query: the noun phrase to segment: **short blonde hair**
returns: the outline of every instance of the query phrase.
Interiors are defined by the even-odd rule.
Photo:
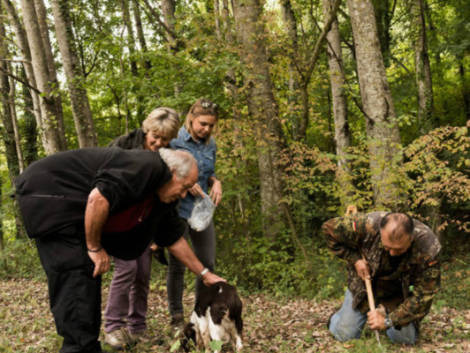
[[[145,134],[149,132],[155,132],[170,139],[176,138],[180,125],[179,115],[176,111],[170,108],[164,107],[160,107],[153,110],[142,123],[142,129]]]
[[[205,98],[200,98],[192,105],[189,111],[186,116],[186,119],[184,125],[187,130],[191,135],[193,131],[192,126],[192,121],[197,117],[203,115],[207,115],[214,116],[217,123],[218,119],[218,105]],[[210,140],[207,138],[207,142]]]

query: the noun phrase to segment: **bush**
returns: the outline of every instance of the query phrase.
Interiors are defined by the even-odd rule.
[[[403,166],[411,179],[408,192],[410,203],[410,209],[413,214],[420,218],[439,235],[451,225],[458,232],[470,234],[470,138],[467,127],[456,127],[446,126],[434,130],[416,140],[406,148],[405,153],[407,160]]]
[[[34,241],[27,239],[25,240],[12,240],[7,242],[4,249],[0,253],[0,278],[4,279],[19,278],[31,278],[45,280],[45,274],[41,265]]]

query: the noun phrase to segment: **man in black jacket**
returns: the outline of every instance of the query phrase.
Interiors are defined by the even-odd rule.
[[[175,207],[178,199],[184,197],[197,180],[197,164],[189,153],[163,149],[160,153],[112,148],[91,148],[58,153],[33,163],[15,181],[16,195],[28,235],[36,240],[39,256],[48,278],[50,305],[59,335],[64,337],[61,353],[89,353],[102,352],[98,339],[101,321],[101,274],[109,270],[110,262],[108,254],[125,259],[135,258],[141,254],[152,240],[159,246],[166,247],[193,272],[201,276],[207,285],[223,280],[203,267],[182,236],[185,228],[184,222],[179,218]]]

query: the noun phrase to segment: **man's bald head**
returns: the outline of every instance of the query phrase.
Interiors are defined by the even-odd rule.
[[[414,223],[412,218],[408,215],[404,213],[387,213],[381,221],[380,228],[381,237],[385,250],[389,252],[391,256],[397,256],[402,254],[408,250],[411,245],[413,238]]]

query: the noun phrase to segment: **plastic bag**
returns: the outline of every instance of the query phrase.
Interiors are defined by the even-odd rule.
[[[197,231],[202,231],[208,227],[212,219],[213,214],[216,206],[215,206],[210,197],[206,193],[204,198],[200,197],[197,197],[190,217],[188,220],[188,223],[191,228]]]

